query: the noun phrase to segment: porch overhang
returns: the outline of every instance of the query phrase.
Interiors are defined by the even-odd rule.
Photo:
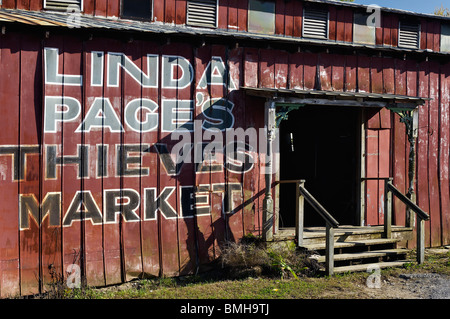
[[[410,111],[416,109],[419,105],[423,105],[429,98],[391,94],[385,94],[361,92],[351,92],[333,91],[313,90],[261,88],[240,87],[247,95],[265,98],[273,101],[277,104],[294,104],[315,105],[338,106],[348,106],[359,107],[380,108],[385,107],[397,111]]]

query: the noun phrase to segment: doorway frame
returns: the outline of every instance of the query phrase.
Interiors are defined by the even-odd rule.
[[[358,111],[356,122],[354,127],[355,131],[357,161],[355,171],[356,175],[355,186],[355,197],[356,201],[355,205],[356,209],[354,213],[354,226],[363,226],[365,214],[365,170],[365,134],[366,124],[365,115],[366,117],[365,107],[360,107],[356,105],[348,105],[345,103],[342,104],[330,101],[331,102],[321,101],[323,103],[318,103],[314,104],[310,103],[304,103],[305,105],[315,107],[313,105],[341,107],[357,107]],[[274,220],[275,234],[281,229],[280,226],[280,199],[279,197],[281,184],[278,182],[274,188]],[[275,153],[276,158],[274,159],[275,169],[275,181],[280,181],[281,152]],[[282,105],[289,104],[289,103],[283,100]]]

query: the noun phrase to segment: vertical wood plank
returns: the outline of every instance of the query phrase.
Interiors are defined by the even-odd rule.
[[[89,132],[84,132],[82,137],[85,144],[90,146],[89,156],[91,160],[90,163],[95,163],[95,165],[89,165],[89,178],[84,180],[83,189],[94,202],[99,211],[105,214],[105,210],[103,192],[103,182],[102,177],[107,171],[108,157],[107,150],[111,151],[109,144],[103,142],[103,128],[98,128]],[[83,221],[84,225],[84,261],[86,284],[90,286],[101,286],[106,284],[105,277],[105,256],[103,246],[104,239],[103,237],[104,219],[99,221],[86,219]],[[93,41],[86,41],[84,49],[83,77],[84,81],[84,95],[83,102],[84,106],[80,117],[84,120],[96,97],[103,98],[103,84],[106,80],[106,76],[107,72],[105,67],[100,75],[103,81],[100,85],[90,85],[94,82],[92,78],[92,68],[96,68],[101,65],[105,66],[107,62],[107,58],[106,54],[108,46],[104,39],[97,39]]]
[[[143,271],[142,254],[141,242],[142,244],[141,222],[144,217],[142,206],[142,194],[137,193],[141,185],[141,175],[147,175],[147,168],[142,165],[142,157],[145,155],[144,150],[148,149],[151,145],[143,145],[141,141],[141,132],[138,130],[132,130],[125,122],[125,107],[132,101],[141,98],[142,89],[140,84],[126,72],[121,72],[122,84],[122,124],[125,131],[122,135],[121,140],[121,149],[116,149],[117,155],[116,163],[122,158],[121,168],[118,163],[117,166],[121,180],[121,188],[128,201],[128,205],[132,210],[134,216],[122,223],[121,233],[124,274],[124,279],[127,281],[138,278]],[[143,70],[143,62],[146,52],[142,50],[142,41],[134,41],[125,45],[123,50],[124,56],[140,69]],[[138,163],[128,164],[125,159],[135,157],[139,157]],[[138,118],[142,118],[142,109],[139,109],[139,114],[135,114]]]
[[[296,37],[301,37],[302,33],[302,27],[303,7],[303,2],[301,1],[294,1],[293,16],[294,16],[293,21],[294,25],[293,26],[293,36]]]
[[[303,55],[304,61],[304,88],[310,90],[312,90],[316,88],[317,73],[316,73],[318,62],[318,55],[314,53],[304,53],[304,57]]]
[[[176,4],[175,0],[165,0],[165,11],[164,22],[167,23],[171,24],[175,23],[175,18],[176,16],[175,11],[176,13],[175,2]]]
[[[122,146],[122,132],[107,126],[103,126],[102,131],[102,136],[103,146],[109,148],[106,154],[107,160],[107,172],[102,178],[104,196],[103,200],[104,206],[105,221],[103,227],[103,241],[106,285],[113,284],[122,282],[125,277],[123,265],[123,252],[122,227],[124,222],[122,214],[123,208],[121,203],[126,203],[126,199],[122,198],[123,193],[121,190],[121,179],[118,173],[116,164],[117,162],[117,146]],[[122,102],[122,95],[123,77],[118,76],[118,87],[108,85],[106,76],[103,82],[103,109],[107,108],[114,112],[121,124],[123,123]],[[108,53],[120,53],[123,49],[123,45],[121,41],[112,39],[105,39],[105,47]],[[125,72],[119,68],[119,74]]]
[[[18,127],[20,128],[20,144],[33,147],[34,151],[26,157],[26,170],[24,170],[24,179],[20,181],[19,194],[30,194],[37,199],[41,198],[40,190],[41,174],[40,168],[41,138],[42,122],[41,124],[42,104],[42,84],[40,76],[42,71],[42,53],[40,40],[30,35],[26,36],[23,34],[21,44],[21,55],[20,86],[28,89],[20,90],[20,122]],[[22,295],[30,295],[39,293],[40,285],[39,276],[40,278],[39,255],[40,232],[37,223],[31,222],[28,229],[20,230],[20,276],[21,278],[20,287]]]
[[[260,80],[258,76],[259,54],[259,50],[255,48],[245,48],[244,51],[244,86],[249,87],[255,87],[253,88],[259,87]]]
[[[180,25],[186,24],[186,16],[187,4],[187,0],[176,0],[176,24],[182,24]],[[220,1],[219,2],[219,7],[218,11],[219,19],[218,17],[219,23],[219,28],[221,28],[220,21],[221,23],[221,16],[223,13],[221,12]]]
[[[285,1],[283,0],[276,0],[275,7],[275,34],[284,35],[285,27]]]
[[[18,176],[14,174],[18,153],[14,157],[11,152],[5,149],[0,156],[0,167],[2,167],[0,189],[0,199],[3,204],[0,208],[0,224],[2,228],[0,239],[0,296],[4,298],[10,296],[20,294],[19,262],[18,205],[19,191]],[[0,64],[2,71],[0,86],[0,99],[2,107],[2,118],[7,119],[2,127],[2,129],[9,134],[0,134],[0,145],[4,146],[8,145],[13,147],[17,147],[19,143],[19,120],[20,72],[21,68],[20,59],[20,44],[21,38],[19,34],[9,32],[1,38]],[[24,68],[30,67],[24,64]]]
[[[218,3],[218,28],[221,29],[225,30],[228,29],[228,4],[229,0],[219,0]]]
[[[366,177],[371,178],[378,178],[378,169],[379,151],[378,144],[379,134],[379,130],[367,129],[366,132]],[[366,180],[366,210],[365,225],[378,225],[378,180]]]
[[[56,227],[50,223],[49,218],[45,218],[41,225],[41,244],[42,250],[41,254],[42,282],[44,290],[48,289],[48,284],[52,283],[55,275],[59,276],[63,275],[62,256],[62,234],[61,227]],[[62,192],[61,169],[57,165],[56,170],[55,178],[50,178],[47,176],[48,172],[46,168],[42,166],[43,176],[41,188],[42,192],[39,202],[41,203],[49,193],[57,194],[61,200]],[[62,155],[62,126],[59,122],[56,128],[56,132],[43,132],[43,147],[44,161],[47,156],[47,146],[56,146],[56,154]],[[63,37],[55,36],[44,41],[44,47],[55,48],[59,49],[58,62],[58,73],[62,74],[64,69],[63,66],[63,56],[62,52],[63,44]],[[44,84],[44,96],[63,96],[63,91],[61,85]],[[59,209],[60,217],[60,221],[59,225],[61,225],[61,220],[62,206],[60,202],[53,207],[55,212]],[[44,119],[45,110],[42,115]]]
[[[449,178],[449,144],[450,108],[449,106],[450,102],[450,63],[441,66],[440,79],[440,95],[441,99],[440,110],[440,143],[439,150],[440,156],[439,160],[440,168],[439,173],[441,201],[441,217],[442,239],[442,245],[448,245],[450,242],[450,217]]]
[[[429,97],[432,99],[429,103],[429,133],[428,166],[428,183],[430,208],[429,212],[430,216],[430,234],[431,246],[441,246],[441,228],[440,207],[439,184],[439,174],[438,170],[439,160],[439,111],[440,107],[439,102],[439,64],[434,62],[430,62],[429,92]]]
[[[289,55],[289,88],[292,89],[302,89],[304,88],[303,81],[303,55],[300,51],[295,53]]]
[[[107,0],[107,9],[106,13],[107,17],[119,17],[121,8],[120,9],[121,4],[120,0]],[[90,1],[85,1],[88,2]]]
[[[429,128],[429,124],[428,120],[429,116],[428,111],[429,107],[429,103],[427,100],[424,105],[419,106],[419,117],[417,147],[417,200],[418,206],[422,208],[425,211],[430,211],[428,184],[428,148]],[[418,92],[419,96],[429,97],[429,67],[428,62],[423,62],[419,64],[419,79]],[[426,232],[426,245],[430,244],[429,222],[426,222],[427,231]]]
[[[158,118],[158,127],[146,132],[141,131],[141,144],[143,148],[149,145],[148,149],[143,157],[142,166],[149,169],[149,175],[141,174],[141,200],[145,199],[145,205],[140,209],[144,209],[143,220],[141,223],[142,243],[142,254],[143,270],[144,274],[151,276],[158,276],[160,273],[160,249],[158,219],[158,211],[151,211],[150,205],[147,201],[147,196],[152,191],[156,192],[159,196],[159,172],[162,170],[158,154],[155,150],[153,145],[159,141],[161,112],[161,102],[159,96],[159,88],[161,85],[159,78],[156,87],[148,87],[142,88],[142,98],[149,99],[158,104],[160,106],[151,113]],[[161,63],[160,46],[155,42],[144,41],[142,45],[142,53],[143,57],[142,70],[148,70],[148,66],[149,60],[145,58],[145,54],[156,55],[158,58],[158,71],[161,75]]]
[[[73,211],[78,212],[84,208],[72,207],[74,196],[78,191],[82,189],[82,182],[83,176],[79,171],[85,167],[83,162],[85,157],[79,146],[83,144],[80,134],[75,133],[81,122],[81,118],[71,121],[64,121],[65,117],[63,113],[62,132],[62,141],[61,152],[56,154],[65,158],[76,158],[77,163],[61,165],[59,169],[60,173],[59,177],[62,182],[62,216],[66,212]],[[82,261],[84,252],[83,241],[83,231],[82,224],[79,217],[74,219],[70,227],[64,227],[64,217],[62,220],[62,245],[63,269],[64,278],[67,278],[71,273],[72,265],[78,265],[84,274]],[[67,36],[65,35],[61,49],[62,54],[60,58],[63,64],[62,72],[66,75],[81,75],[83,70],[82,65],[82,42],[78,39]],[[62,93],[64,97],[74,98],[78,101],[82,101],[82,85],[72,86],[67,85],[62,87]]]
[[[357,88],[357,83],[358,79],[357,76],[358,62],[358,58],[355,56],[346,56],[345,59],[345,85],[344,87],[345,91],[350,92],[355,92]]]

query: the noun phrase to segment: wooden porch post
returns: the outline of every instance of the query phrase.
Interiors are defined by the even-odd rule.
[[[300,187],[304,187],[305,182],[301,181],[296,183],[296,231],[297,245],[300,246],[303,244],[303,239],[304,219],[304,197],[301,193],[300,191]]]
[[[271,191],[272,181],[272,164],[273,160],[272,155],[272,142],[274,138],[275,130],[275,102],[273,99],[265,102],[265,120],[267,131],[267,157],[266,161],[265,174],[265,182],[266,186],[265,195],[263,202],[263,229],[262,236],[265,241],[271,241],[273,238],[274,215],[273,206],[273,200]]]

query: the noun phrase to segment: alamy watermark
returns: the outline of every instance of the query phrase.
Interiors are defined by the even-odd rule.
[[[174,142],[170,154],[174,163],[177,165],[189,163],[201,164],[207,162],[217,165],[225,165],[228,169],[237,173],[250,171],[254,166],[259,164],[260,174],[271,174],[276,173],[278,166],[276,162],[279,152],[279,131],[277,127],[268,132],[266,128],[259,128],[249,127],[244,130],[242,127],[234,128],[229,128],[222,130],[215,128],[204,129],[201,120],[193,120],[193,130],[189,130],[182,128],[177,129],[170,134],[171,141]]]

